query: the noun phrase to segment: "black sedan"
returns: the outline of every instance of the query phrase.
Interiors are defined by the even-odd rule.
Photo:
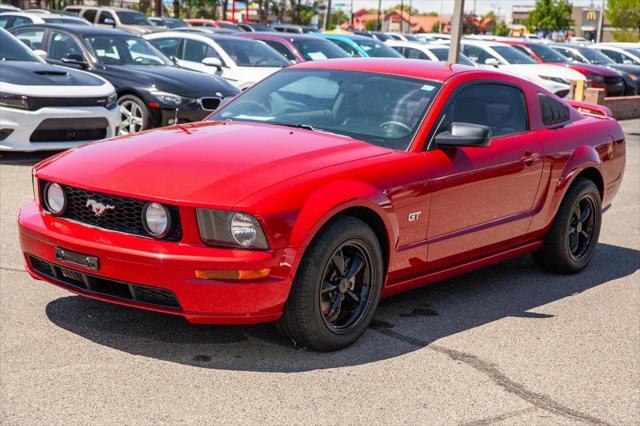
[[[223,99],[237,94],[239,90],[222,78],[179,68],[171,60],[141,37],[119,30],[89,26],[40,24],[20,27],[13,30],[13,34],[34,50],[46,51],[46,59],[49,63],[82,69],[96,74],[111,82],[116,89],[123,120],[120,130],[121,134],[132,133],[154,127],[201,120],[214,111]]]

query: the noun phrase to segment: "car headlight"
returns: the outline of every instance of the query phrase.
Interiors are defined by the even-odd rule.
[[[569,80],[563,78],[551,76],[547,76],[539,75],[540,78],[545,80],[552,81],[557,83],[566,84],[570,84]]]
[[[604,77],[603,76],[595,75],[586,75],[586,79],[592,82],[602,82],[604,81]]]
[[[152,91],[151,93],[161,104],[172,107],[177,107],[183,104],[189,103],[194,100],[190,98],[185,98],[181,96],[174,94],[166,92],[156,91]]]
[[[239,212],[208,209],[196,209],[197,220],[201,237],[204,243],[210,245],[256,249],[267,249],[268,245],[263,231],[256,218],[248,214]]]
[[[49,182],[45,187],[44,192],[44,201],[47,211],[54,215],[59,215],[63,213],[66,208],[67,202],[66,195],[62,187],[57,183],[53,183]]]
[[[166,236],[170,229],[171,223],[171,216],[168,208],[161,204],[156,202],[150,202],[145,205],[142,212],[144,229],[154,238],[162,238]]]
[[[30,109],[29,104],[28,97],[23,95],[0,92],[0,106],[3,106],[12,108],[25,109]]]
[[[108,109],[111,109],[115,107],[117,103],[117,95],[115,92],[108,96],[105,107]]]

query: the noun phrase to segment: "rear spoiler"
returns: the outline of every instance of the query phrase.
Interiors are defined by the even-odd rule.
[[[582,112],[590,114],[600,115],[606,117],[613,117],[612,111],[607,107],[602,105],[591,103],[583,102],[572,100],[565,100],[570,106]]]

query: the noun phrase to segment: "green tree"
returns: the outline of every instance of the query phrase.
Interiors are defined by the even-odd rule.
[[[607,9],[605,15],[614,27],[621,29],[622,31],[614,33],[614,38],[619,41],[638,41],[640,38],[640,0],[609,0]]]
[[[572,9],[572,5],[566,0],[537,0],[534,8],[529,14],[528,18],[524,21],[524,25],[532,32],[538,31],[542,31],[546,34],[555,31],[567,29],[572,25],[571,15]]]
[[[508,36],[509,34],[509,29],[505,23],[504,21],[499,21],[493,30],[493,35],[500,36]]]
[[[349,20],[349,16],[342,10],[337,10],[333,12],[332,11],[330,22],[330,29],[334,29],[339,26],[343,23],[348,21]]]
[[[440,23],[441,22],[437,21],[432,25],[431,32],[436,33],[438,33],[440,30]]]
[[[368,31],[377,31],[378,29],[378,25],[376,20],[371,20],[373,21],[367,21],[365,24],[365,29]]]
[[[394,6],[390,8],[384,10],[383,12],[385,15],[396,10],[404,10],[404,11],[409,13],[412,15],[418,15],[420,12],[416,9],[410,6],[407,0],[407,2],[402,5],[401,4],[397,4]],[[377,14],[377,9],[376,12]]]

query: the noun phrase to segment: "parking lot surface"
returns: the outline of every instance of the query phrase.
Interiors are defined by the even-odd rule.
[[[30,167],[47,154],[11,154],[0,157],[0,424],[193,424],[197,423],[328,424],[640,424],[640,152],[640,120],[623,122],[627,137],[627,166],[623,186],[611,209],[604,216],[600,242],[590,267],[576,276],[557,276],[541,272],[526,256],[383,301],[370,329],[352,348],[325,354],[293,349],[282,340],[272,326],[193,326],[176,317],[145,312],[86,299],[33,279],[24,272],[15,219],[18,208],[32,198]]]

